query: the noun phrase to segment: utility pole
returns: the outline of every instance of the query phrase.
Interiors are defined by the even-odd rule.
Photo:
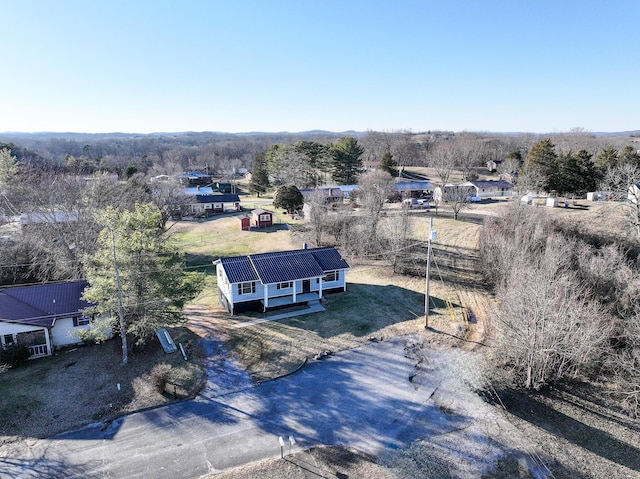
[[[435,238],[436,233],[433,229],[433,217],[430,217],[428,240],[427,262],[426,266],[425,295],[425,329],[429,329],[429,296],[430,274],[431,264],[432,242]]]
[[[116,250],[115,234],[111,226],[107,226],[111,234],[112,243],[113,259],[117,292],[118,296],[118,307],[119,321],[122,344],[122,364],[125,365],[128,363],[128,349],[126,335],[126,328],[124,320],[123,295],[120,281],[119,270],[117,261]]]

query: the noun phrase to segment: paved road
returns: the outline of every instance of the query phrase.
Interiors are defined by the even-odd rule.
[[[278,436],[294,435],[297,441],[296,449],[322,444],[344,444],[375,454],[388,447],[398,447],[426,434],[435,432],[433,428],[454,429],[457,425],[438,422],[439,413],[429,401],[435,386],[429,381],[418,387],[419,378],[409,379],[415,372],[415,362],[405,356],[405,347],[418,340],[411,335],[368,345],[358,349],[341,352],[320,361],[314,361],[295,374],[241,391],[216,397],[204,397],[130,415],[115,421],[106,430],[99,424],[44,440],[34,439],[0,448],[0,477],[19,478],[196,478],[208,473],[280,455]]]

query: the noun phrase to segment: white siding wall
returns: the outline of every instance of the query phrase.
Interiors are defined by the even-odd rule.
[[[301,281],[293,281],[293,287],[284,289],[278,289],[276,284],[266,285],[268,297],[270,298],[282,296],[288,296],[292,295],[295,287],[296,294],[302,290]]]
[[[339,277],[337,281],[323,281],[323,290],[326,289],[331,289],[335,288],[344,287],[346,283],[346,270],[339,270]]]
[[[476,196],[483,198],[488,198],[504,196],[512,196],[512,189],[491,188],[487,188],[483,189],[476,188]]]
[[[224,269],[221,264],[216,265],[217,279],[217,285],[220,292],[229,300],[231,300],[230,286]]]
[[[12,334],[14,335],[18,333],[27,332],[32,332],[44,330],[47,328],[19,324],[11,323],[0,322],[0,336],[4,336],[6,334]]]
[[[71,317],[65,318],[57,319],[51,331],[53,346],[58,347],[67,345],[80,343],[82,341],[77,337],[71,334],[73,330],[88,329],[89,325],[74,327],[73,324],[73,319]]]
[[[263,299],[264,295],[264,286],[258,281],[256,281],[255,293],[251,294],[238,294],[238,284],[230,284],[230,296],[229,298],[232,303],[235,303],[252,300],[258,300]]]

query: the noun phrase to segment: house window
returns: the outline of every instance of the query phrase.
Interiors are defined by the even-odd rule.
[[[323,281],[328,282],[338,281],[339,279],[339,271],[329,271],[331,272],[327,272],[323,279]]]
[[[280,282],[282,283],[277,283],[276,287],[278,290],[285,289],[289,289],[293,287],[293,283],[291,282]]]
[[[3,341],[5,346],[9,346],[14,344],[14,338],[12,334],[5,334],[3,337]]]
[[[84,316],[82,317],[74,317],[73,319],[73,323],[74,327],[82,326],[90,324],[91,318]]]
[[[260,221],[265,222],[270,220],[270,215],[267,214],[263,214],[259,216]]]
[[[246,282],[244,283],[239,283],[238,286],[238,294],[240,295],[247,294],[251,294],[255,293],[256,289],[255,286],[255,282]]]

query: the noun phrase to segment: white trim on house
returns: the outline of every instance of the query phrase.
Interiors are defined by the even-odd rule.
[[[252,304],[261,304],[264,311],[274,305],[307,302],[313,299],[321,299],[328,290],[346,290],[346,272],[349,267],[334,248],[317,248],[309,250],[305,249],[272,254],[252,255],[245,257],[225,258],[215,261],[220,303],[232,314],[243,308],[250,309]],[[230,280],[230,276],[238,278],[235,282]],[[290,268],[291,264],[300,265],[296,268]],[[267,278],[278,278],[268,282]],[[327,269],[327,265],[334,266]],[[279,271],[280,266],[283,270]]]

